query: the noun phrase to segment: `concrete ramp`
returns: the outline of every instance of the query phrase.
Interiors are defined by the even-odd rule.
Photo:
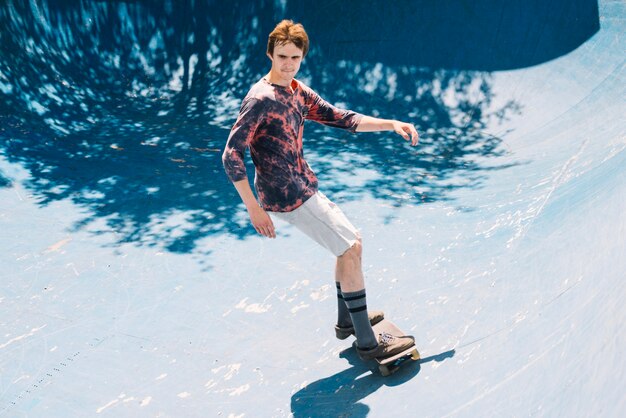
[[[398,2],[398,9],[358,10],[351,14],[309,8],[297,2],[236,2],[235,7],[199,2],[12,2],[0,6],[0,417],[556,417],[622,417],[626,412],[626,305],[626,135],[625,2],[554,2],[554,15],[537,1],[530,16],[505,8],[490,10],[486,1],[436,7],[429,2]],[[362,231],[368,303],[414,335],[423,358],[385,379],[357,358],[350,341],[335,340],[333,327],[336,313],[332,258],[287,224],[278,224],[279,239],[263,240],[249,227],[246,212],[221,169],[220,153],[247,87],[269,68],[263,51],[268,31],[284,15],[306,23],[313,45],[300,77],[330,101],[367,113],[414,121],[423,135],[416,150],[388,133],[352,135],[310,124],[305,131],[305,152],[324,189]],[[412,25],[422,26],[420,36],[405,44]],[[465,39],[456,51],[450,39]],[[569,26],[570,20],[581,24],[579,32]]]

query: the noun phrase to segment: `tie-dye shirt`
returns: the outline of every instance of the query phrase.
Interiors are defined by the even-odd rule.
[[[233,183],[247,178],[244,160],[244,152],[248,147],[255,167],[255,186],[260,203],[265,210],[276,212],[288,212],[294,210],[317,192],[318,184],[317,177],[304,159],[302,140],[303,136],[304,120],[308,119],[327,125],[355,132],[363,115],[352,111],[338,109],[324,100],[310,88],[301,82],[293,79],[291,88],[270,83],[263,78],[250,89],[243,101],[238,118],[230,133],[222,158],[226,173]]]

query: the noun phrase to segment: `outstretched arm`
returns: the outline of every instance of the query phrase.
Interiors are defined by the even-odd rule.
[[[413,124],[408,123],[395,120],[381,119],[368,116],[363,116],[360,121],[356,129],[357,132],[391,131],[393,131],[402,136],[405,140],[410,141],[412,146],[416,146],[419,139],[419,135]]]

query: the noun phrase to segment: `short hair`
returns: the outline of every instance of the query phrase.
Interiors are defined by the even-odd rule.
[[[303,51],[303,58],[307,54],[309,47],[309,41],[308,36],[303,26],[299,23],[295,23],[291,20],[286,19],[279,22],[270,34],[268,39],[267,52],[269,55],[273,56],[275,44],[282,45],[290,42]]]

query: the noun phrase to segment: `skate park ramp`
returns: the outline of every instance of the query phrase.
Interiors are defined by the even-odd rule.
[[[624,41],[626,8],[624,1],[396,2],[276,1],[240,2],[168,1],[11,1],[0,4],[0,417],[591,417],[622,417],[626,412],[626,329],[626,150]],[[270,69],[265,48],[268,33],[284,16],[305,23],[312,45],[298,77],[336,105],[368,114],[411,121],[421,133],[420,146],[412,148],[391,133],[352,134],[307,122],[304,141],[306,159],[319,176],[321,189],[339,205],[363,234],[363,263],[370,309],[379,309],[415,339],[422,358],[384,379],[372,365],[359,361],[349,340],[335,339],[336,306],[333,258],[286,224],[277,223],[278,239],[269,241],[254,234],[244,208],[221,166],[221,151],[247,88]]]

